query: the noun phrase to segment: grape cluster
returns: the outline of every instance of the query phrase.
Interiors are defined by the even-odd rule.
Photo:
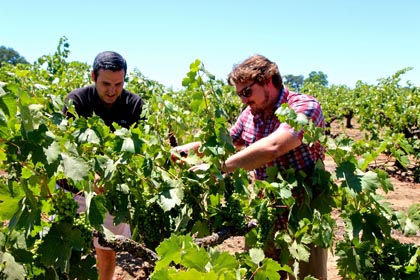
[[[263,207],[258,218],[258,240],[261,244],[265,244],[265,242],[270,234],[272,233],[276,217],[275,208],[271,207]]]
[[[74,218],[73,226],[72,229],[74,230],[78,230],[81,232],[81,236],[83,240],[82,245],[81,243],[82,250],[89,252],[91,252],[90,251],[92,247],[92,237],[93,227],[88,224],[86,216],[86,212],[82,212]]]
[[[246,223],[246,217],[243,211],[240,200],[233,195],[230,196],[226,198],[226,203],[222,208],[222,215],[224,222],[225,225],[232,227],[238,230],[242,229],[245,227]]]
[[[191,184],[189,188],[184,191],[184,195],[183,202],[187,204],[188,208],[192,210],[191,216],[191,220],[194,221],[198,221],[202,220],[202,208],[200,204],[202,204],[203,203],[202,198],[202,191],[201,187],[197,184]]]
[[[31,249],[32,255],[33,253],[32,257],[35,262],[39,261],[40,257],[40,255],[38,253],[39,247],[42,243],[42,239],[36,239],[33,245],[33,248]]]
[[[65,190],[59,189],[53,195],[52,197],[53,207],[49,214],[50,215],[54,215],[56,220],[59,221],[66,221],[71,222],[76,215],[77,214],[78,206],[77,202],[73,199],[72,194],[64,191]]]
[[[153,250],[155,248],[166,238],[170,236],[170,225],[169,214],[165,213],[158,203],[155,202],[147,206],[145,205],[138,209],[137,210],[139,214],[137,222],[138,222],[138,229],[144,243],[148,248]]]

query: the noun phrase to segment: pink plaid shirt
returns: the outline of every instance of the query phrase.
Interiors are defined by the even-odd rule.
[[[230,131],[231,136],[235,145],[248,146],[262,138],[266,137],[277,129],[282,129],[287,130],[302,139],[304,131],[296,131],[286,123],[281,123],[274,113],[264,122],[260,115],[253,115],[248,106],[240,115],[235,124]],[[267,179],[266,169],[271,166],[276,166],[287,169],[292,168],[296,170],[311,171],[315,161],[319,159],[324,159],[325,148],[319,143],[315,143],[310,146],[303,144],[271,162],[269,162],[255,170],[256,178],[262,180]],[[282,103],[288,103],[290,108],[294,109],[298,113],[304,113],[316,126],[325,128],[325,122],[321,107],[318,101],[313,97],[308,95],[291,92],[285,86],[276,104],[276,109],[280,107]]]

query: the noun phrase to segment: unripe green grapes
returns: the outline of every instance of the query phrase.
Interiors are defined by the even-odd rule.
[[[170,236],[170,224],[169,220],[168,213],[165,213],[158,203],[155,202],[149,205],[145,205],[140,208],[136,209],[139,214],[138,219],[138,229],[143,241],[148,248],[153,249],[159,245],[164,239]]]
[[[71,222],[76,215],[77,214],[78,206],[77,202],[73,199],[72,194],[61,189],[57,189],[55,193],[53,194],[52,199],[53,207],[49,214],[55,216],[55,220],[60,221],[66,221]]]
[[[240,199],[235,197],[235,194],[230,196],[226,198],[226,203],[222,208],[222,216],[224,219],[224,224],[228,226],[230,226],[238,230],[244,228],[246,224],[246,217],[244,213],[242,208]]]
[[[92,247],[92,237],[93,227],[88,224],[86,218],[86,212],[82,212],[74,218],[73,225],[73,230],[80,230],[81,234],[81,238],[82,237],[84,241],[81,248],[89,253]]]
[[[272,232],[273,231],[276,217],[276,209],[272,207],[263,207],[262,210],[258,219],[258,240],[260,244],[264,244],[268,237]]]

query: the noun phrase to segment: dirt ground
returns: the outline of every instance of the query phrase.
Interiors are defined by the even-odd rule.
[[[412,174],[396,172],[393,168],[391,163],[388,168],[394,189],[395,190],[385,195],[387,199],[393,206],[395,210],[406,210],[411,204],[420,202],[420,184],[412,182]],[[138,279],[147,279],[145,271],[149,268],[143,264],[141,260],[133,260],[129,254],[119,253],[117,256],[117,267],[115,275],[115,279],[122,279],[127,280]],[[222,250],[225,250],[232,253],[244,251],[245,249],[244,238],[240,236],[228,239],[218,247]],[[337,257],[329,252],[328,263],[328,279],[333,280],[342,279],[339,275],[336,266]],[[357,139],[362,136],[356,124],[353,128],[343,128],[341,124],[337,123],[333,124],[331,130],[333,134],[344,129],[346,134]],[[407,237],[398,232],[394,232],[394,237],[404,243],[413,243],[420,246],[420,232],[415,236]],[[325,162],[327,170],[334,170],[335,166],[331,159],[326,158]],[[336,233],[342,232],[343,226],[340,227],[340,221],[337,220],[338,227]]]

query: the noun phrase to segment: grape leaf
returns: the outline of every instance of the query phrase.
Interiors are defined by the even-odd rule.
[[[2,266],[0,271],[0,275],[6,279],[25,279],[26,273],[25,267],[21,264],[15,261],[15,259],[10,253],[6,252],[0,252],[0,262]]]
[[[89,169],[89,167],[86,162],[81,159],[70,156],[64,153],[62,153],[63,163],[63,170],[66,177],[70,178],[75,181],[87,180]]]

